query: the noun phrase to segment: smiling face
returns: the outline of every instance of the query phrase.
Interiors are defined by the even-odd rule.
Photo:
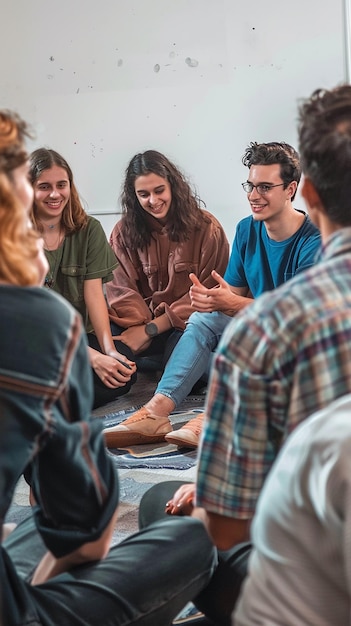
[[[277,185],[264,194],[260,194],[254,186],[252,192],[247,194],[249,202],[251,207],[253,218],[258,221],[266,221],[279,216],[287,206],[291,206],[291,199],[296,190],[297,184],[294,180],[285,189],[281,184],[283,181],[280,174],[280,164],[273,164],[271,165],[252,165],[247,180],[256,186],[260,184],[270,186]]]
[[[170,185],[167,179],[152,173],[149,174],[137,177],[134,184],[135,193],[142,208],[148,213],[157,219],[162,223],[165,223],[172,201],[172,194]]]
[[[62,213],[70,198],[70,184],[67,172],[64,168],[54,165],[54,166],[41,172],[34,184],[34,198],[37,218],[41,221],[45,221],[60,220]]]

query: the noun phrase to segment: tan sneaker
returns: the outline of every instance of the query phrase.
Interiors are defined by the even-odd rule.
[[[165,435],[172,430],[171,423],[167,417],[154,416],[150,414],[146,408],[142,407],[123,422],[115,426],[105,428],[103,432],[105,443],[108,448],[118,448],[132,445],[141,444],[155,443],[164,441]]]
[[[200,413],[198,416],[192,419],[187,423],[183,425],[180,429],[173,431],[165,435],[165,440],[169,443],[175,444],[180,447],[197,448],[198,446],[203,424],[204,417],[205,413]]]

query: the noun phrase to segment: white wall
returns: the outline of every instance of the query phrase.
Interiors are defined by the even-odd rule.
[[[151,148],[158,149],[172,159],[188,174],[207,206],[222,222],[231,241],[238,220],[248,213],[247,201],[240,184],[248,175],[240,159],[249,141],[286,141],[296,146],[296,121],[298,100],[309,95],[316,87],[330,87],[345,80],[343,0],[253,0],[246,2],[235,0],[75,0],[11,0],[1,12],[0,105],[15,109],[35,127],[37,137],[30,147],[45,145],[61,152],[73,168],[78,187],[90,213],[99,214],[108,235],[117,218],[118,198],[125,167],[134,153]]]

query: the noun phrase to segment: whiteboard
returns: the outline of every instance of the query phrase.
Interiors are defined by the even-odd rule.
[[[250,141],[286,141],[296,146],[297,103],[318,87],[331,87],[345,80],[345,25],[343,0],[265,0],[238,1],[234,0],[62,0],[10,0],[2,10],[0,85],[0,105],[15,109],[34,127],[36,136],[29,149],[44,145],[60,151],[71,165],[79,191],[89,212],[98,216],[108,235],[119,215],[119,196],[125,168],[135,153],[152,148],[163,152],[185,172],[209,210],[220,219],[231,242],[237,221],[249,213],[248,203],[240,183],[248,177],[240,158]],[[297,195],[296,206],[303,207],[302,199]]]

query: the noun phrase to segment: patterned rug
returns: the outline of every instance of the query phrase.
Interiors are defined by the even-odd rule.
[[[138,529],[138,508],[141,497],[151,486],[158,482],[170,480],[183,480],[187,482],[193,482],[196,474],[196,450],[183,449],[179,450],[176,446],[164,442],[159,444],[134,446],[128,449],[118,449],[109,451],[118,470],[120,481],[120,494],[119,517],[113,537],[113,543],[117,543]],[[130,397],[131,403],[127,402],[127,396],[124,401],[123,410],[115,410],[122,404],[121,400],[105,408],[105,414],[103,406],[95,417],[103,419],[104,426],[111,426],[122,421],[141,406],[136,403],[145,401],[152,394],[145,384],[146,398],[140,393]],[[203,410],[205,398],[203,394],[188,396],[180,406],[170,417],[174,429],[179,428],[190,419]],[[6,521],[18,523],[30,513],[28,487],[22,476],[17,487],[13,501],[6,517]]]

